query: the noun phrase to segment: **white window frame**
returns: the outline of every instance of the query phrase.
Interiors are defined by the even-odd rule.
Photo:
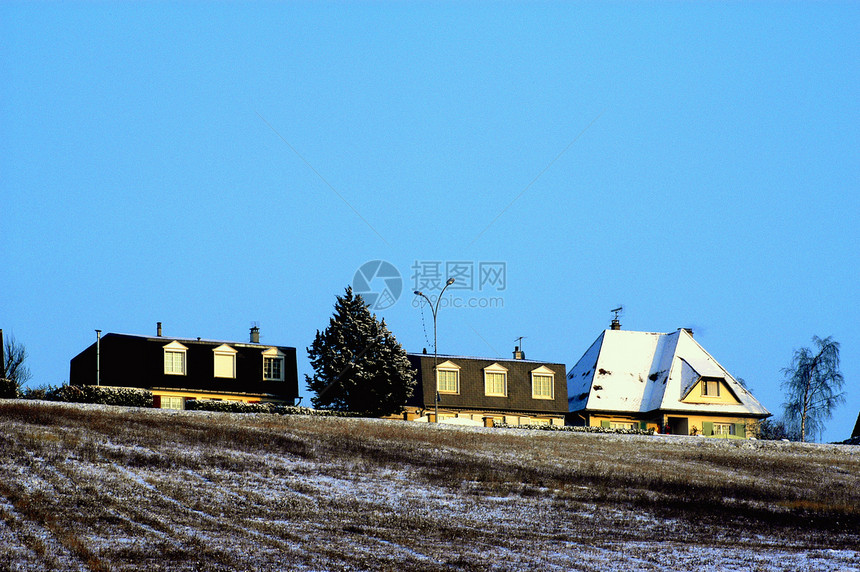
[[[713,436],[724,435],[734,435],[734,423],[727,423],[713,422]]]
[[[435,378],[436,376],[436,389],[439,394],[460,394],[460,366],[450,361],[446,361],[436,367]],[[444,372],[447,376],[453,373],[455,390],[444,389],[440,388],[440,381],[439,376],[440,372]]]
[[[187,347],[176,341],[174,341],[163,346],[163,351],[164,375],[187,375]],[[175,356],[180,356],[179,361],[180,368],[176,368]],[[168,355],[172,356],[168,365]]]
[[[165,409],[184,410],[184,401],[183,397],[179,396],[171,396],[162,395],[160,398],[160,409]]]
[[[490,396],[507,397],[508,391],[508,382],[507,369],[497,363],[493,363],[493,364],[484,368],[484,382],[485,396]],[[502,385],[501,392],[495,391],[495,387],[491,386],[497,382],[491,378],[502,375],[501,381]]]
[[[266,381],[284,381],[285,377],[285,354],[280,351],[276,348],[270,348],[263,352],[262,351],[263,363],[263,379]],[[267,372],[266,368],[267,360],[279,361],[280,365],[280,375],[277,377],[267,375]]]
[[[213,349],[213,377],[224,379],[236,379],[236,358],[237,350],[226,344],[223,344]],[[230,375],[219,375],[219,359],[230,358]]]
[[[554,400],[554,382],[555,372],[547,367],[545,366],[541,366],[530,372],[532,390],[532,398],[535,399]],[[548,396],[542,393],[537,392],[536,376],[538,378],[549,378],[549,385],[550,393]]]

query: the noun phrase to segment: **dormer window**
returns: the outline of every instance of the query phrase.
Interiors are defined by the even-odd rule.
[[[438,365],[436,369],[437,389],[438,393],[459,394],[459,373],[460,367],[449,360]]]
[[[532,390],[532,399],[545,399],[550,400],[554,399],[554,372],[545,366],[541,366],[531,372]]]
[[[263,352],[263,374],[264,380],[271,381],[284,381],[284,361],[285,355],[276,348],[271,348]]]
[[[708,397],[720,397],[720,384],[719,380],[707,380],[703,379],[700,384],[701,388],[701,395]]]
[[[186,357],[187,347],[175,341],[164,346],[164,373],[170,375],[186,375]]]
[[[485,396],[494,396],[507,397],[507,369],[496,362],[490,366],[484,368],[485,392]]]
[[[219,378],[236,378],[236,357],[237,351],[225,343],[213,350],[214,356],[214,377]]]

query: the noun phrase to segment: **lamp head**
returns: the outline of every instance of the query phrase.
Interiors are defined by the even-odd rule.
[[[452,277],[447,280],[446,285],[450,286],[451,285],[455,282],[455,279]]]
[[[414,295],[419,296],[423,295],[421,291],[416,290],[412,293],[414,293]]]

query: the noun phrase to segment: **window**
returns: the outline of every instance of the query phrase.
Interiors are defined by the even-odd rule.
[[[484,369],[485,387],[485,395],[490,396],[499,396],[503,397],[507,396],[507,369],[496,363]]]
[[[728,423],[713,423],[713,435],[731,435],[732,433],[733,425]]]
[[[437,382],[437,392],[444,393],[459,394],[459,366],[449,361],[438,365],[436,374]]]
[[[214,377],[219,378],[236,378],[236,350],[225,344],[223,344],[213,350],[214,356]]]
[[[532,384],[532,395],[533,399],[554,399],[554,372],[545,366],[541,366],[531,372]]]
[[[628,422],[610,421],[610,428],[615,429],[624,429],[631,430],[636,428],[636,422]]]
[[[702,392],[702,396],[714,397],[718,397],[720,394],[720,382],[717,380],[702,380],[701,383]]]
[[[164,346],[164,373],[171,375],[186,375],[186,354],[187,348],[178,342],[174,341]]]
[[[271,348],[263,352],[263,379],[271,381],[284,381],[284,354],[275,348]]]
[[[264,378],[267,380],[283,380],[283,358],[276,358],[264,357]]]
[[[183,398],[178,396],[160,396],[160,408],[165,409],[175,409],[180,410],[184,409],[183,402]]]

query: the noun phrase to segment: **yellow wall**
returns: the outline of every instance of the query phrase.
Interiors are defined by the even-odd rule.
[[[183,391],[170,391],[158,390],[152,392],[154,396],[180,397],[184,398],[203,399],[211,399],[227,401],[238,401],[246,403],[261,402],[281,402],[279,401],[266,399],[259,397],[237,394],[216,394],[203,392]]]
[[[439,414],[440,419],[455,417],[468,419],[481,422],[483,423],[485,418],[489,417],[493,419],[495,423],[504,423],[512,425],[547,424],[559,426],[564,426],[564,416],[529,416],[477,411],[466,411],[456,412],[440,409]],[[390,419],[398,419],[413,420],[428,416],[432,417],[434,413],[434,409],[420,410],[413,408],[405,408],[403,414],[389,416]]]
[[[735,405],[741,403],[735,397],[725,383],[719,382],[720,388],[718,396],[706,396],[702,395],[702,383],[700,380],[691,390],[683,400],[684,403],[707,404],[731,404]]]
[[[685,419],[687,423],[687,434],[703,434],[704,422],[717,423],[724,423],[732,425],[743,423],[745,427],[745,435],[730,435],[729,438],[741,438],[756,437],[760,421],[748,418],[729,416],[699,415],[686,415],[680,414],[663,414],[659,425],[653,420],[646,421],[646,429],[652,429],[656,432],[661,431],[666,424],[670,423],[670,419]],[[589,425],[593,427],[601,427],[604,421],[611,423],[635,423],[635,428],[641,428],[641,420],[632,416],[610,415],[589,415]],[[712,437],[725,437],[719,434]]]

